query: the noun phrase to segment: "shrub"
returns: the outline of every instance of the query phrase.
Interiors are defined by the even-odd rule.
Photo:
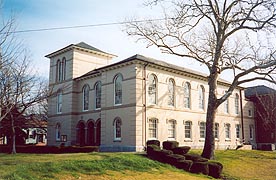
[[[183,170],[188,171],[190,171],[190,169],[193,163],[193,161],[189,160],[178,160],[177,164],[176,162],[176,167]]]
[[[165,164],[166,160],[166,156],[169,155],[173,154],[173,152],[169,150],[161,149],[163,150],[161,150],[157,152],[156,153],[156,157],[157,155],[156,159],[161,162],[164,162]]]
[[[209,173],[208,175],[213,177],[216,178],[220,178],[222,173],[223,167],[223,165],[222,164],[218,162],[212,161],[213,162],[208,162]]]
[[[158,140],[148,140],[146,143],[147,146],[151,145],[155,145],[160,147],[160,141]]]
[[[205,158],[204,158],[199,155],[191,154],[184,154],[184,155],[187,161],[188,160],[192,160],[194,162],[206,162],[209,160]]]
[[[179,143],[176,141],[165,141],[161,144],[163,145],[163,149],[171,150],[177,147],[178,147]]]
[[[209,173],[209,169],[208,162],[193,162],[193,163],[190,169],[190,172],[195,173],[201,173],[205,175],[208,175]]]
[[[170,155],[166,155],[165,158],[165,162],[171,165],[176,166],[178,161],[181,160],[185,160],[185,157],[181,155],[175,154],[168,154]]]
[[[172,149],[173,153],[176,154],[184,155],[184,154],[188,153],[188,151],[192,148],[188,146],[180,146],[182,147],[177,147]]]
[[[154,151],[159,150],[160,152],[160,147],[156,145],[152,144],[151,145],[147,145],[147,155],[149,156],[153,156],[154,152]]]

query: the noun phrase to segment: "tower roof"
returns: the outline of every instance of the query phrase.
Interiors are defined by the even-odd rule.
[[[71,44],[63,48],[53,52],[45,56],[45,57],[50,58],[58,55],[65,52],[73,49],[77,49],[88,52],[93,53],[99,54],[105,56],[112,58],[117,56],[109,53],[107,53],[105,52],[88,44],[84,42],[81,42],[76,44]]]

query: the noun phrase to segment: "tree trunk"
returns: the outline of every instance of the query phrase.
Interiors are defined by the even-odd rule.
[[[209,78],[209,94],[206,121],[206,134],[204,148],[202,154],[203,157],[209,159],[214,159],[215,141],[214,135],[215,119],[218,106],[217,98],[216,93],[217,95],[217,79],[218,75],[217,73],[213,73]]]
[[[12,149],[11,154],[16,154],[16,136],[14,124],[14,120],[13,115],[11,115],[11,119],[12,123],[11,121],[12,128],[11,126],[12,130]]]

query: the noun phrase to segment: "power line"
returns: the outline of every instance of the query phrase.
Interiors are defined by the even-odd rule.
[[[24,33],[33,32],[50,31],[56,30],[73,29],[82,28],[93,27],[108,26],[117,25],[121,25],[131,23],[140,23],[145,22],[160,21],[167,20],[164,18],[161,18],[159,19],[140,20],[130,21],[119,22],[101,23],[97,24],[81,25],[71,26],[55,27],[49,28],[31,29],[22,30],[7,32],[0,32],[0,34],[13,33],[11,34]]]

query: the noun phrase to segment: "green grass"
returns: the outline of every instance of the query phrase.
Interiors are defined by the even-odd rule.
[[[168,165],[153,161],[140,154],[130,153],[80,153],[78,154],[15,154],[17,155],[0,154],[0,179],[11,180],[17,180],[26,179],[30,180],[35,179],[77,179],[81,177],[83,179],[93,179],[92,177],[99,179],[134,179],[169,179],[173,180],[176,179],[210,179],[209,177],[200,175],[191,174],[177,169]],[[221,162],[224,166],[223,175],[229,180],[260,180],[264,179],[269,180],[276,180],[276,152],[250,151],[240,151],[228,150],[226,151],[216,151],[216,160]],[[194,153],[201,153],[198,151],[191,151]]]

